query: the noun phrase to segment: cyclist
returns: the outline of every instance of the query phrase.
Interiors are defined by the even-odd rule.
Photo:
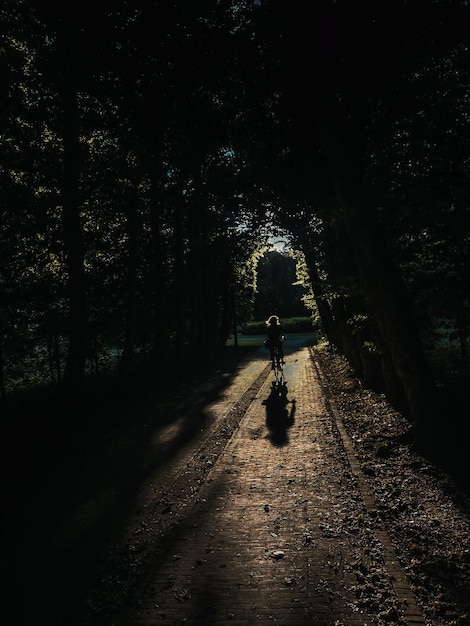
[[[284,337],[281,326],[279,318],[277,315],[271,315],[266,322],[267,330],[267,338],[265,342],[265,346],[270,350],[270,359],[273,360],[274,356],[274,351],[276,347],[278,350],[278,354],[282,363],[284,363],[283,358],[284,357],[283,350],[283,344],[282,344]]]

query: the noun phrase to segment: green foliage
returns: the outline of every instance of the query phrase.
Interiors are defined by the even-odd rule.
[[[306,289],[297,279],[297,267],[296,260],[288,253],[281,253],[274,251],[268,251],[258,261],[256,270],[257,276],[257,289],[254,300],[253,311],[253,317],[260,319],[264,314],[267,318],[270,314],[276,314],[282,317],[288,317],[305,314],[307,310],[303,300]]]
[[[130,2],[98,3],[93,13],[77,10],[70,19],[62,2],[9,1],[0,18],[4,40],[0,51],[3,70],[0,185],[2,192],[2,231],[0,235],[0,344],[7,390],[59,382],[66,361],[70,328],[69,287],[63,229],[65,144],[63,88],[67,77],[77,102],[78,186],[76,195],[81,221],[75,236],[83,236],[88,328],[86,373],[116,365],[126,345],[136,358],[157,350],[169,367],[186,362],[190,353],[214,353],[223,345],[234,324],[279,313],[288,332],[304,331],[320,320],[331,341],[344,346],[345,336],[363,346],[375,346],[376,321],[369,310],[328,169],[317,136],[288,94],[284,80],[289,63],[284,9],[277,2],[197,2],[197,9],[183,2]],[[422,339],[436,369],[445,370],[447,359],[468,359],[470,232],[468,204],[468,42],[453,38],[445,4],[424,2],[422,16],[407,21],[410,3],[396,2],[391,13],[395,24],[406,24],[406,38],[391,38],[377,2],[362,23],[356,14],[344,50],[351,49],[354,55],[344,64],[342,48],[331,58],[338,108],[359,152],[351,179],[358,180],[388,236],[382,253],[402,270]],[[267,252],[268,236],[289,232],[294,253]],[[341,17],[341,3],[333,3],[327,12]],[[449,343],[440,341],[444,319]],[[299,2],[288,15],[294,19]],[[420,28],[416,42],[410,34]]]

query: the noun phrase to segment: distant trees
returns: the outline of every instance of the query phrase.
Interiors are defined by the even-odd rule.
[[[273,313],[283,317],[307,316],[312,313],[305,306],[302,300],[305,290],[301,285],[297,284],[296,259],[292,256],[272,250],[265,253],[259,260],[257,266],[257,290],[254,298],[253,315],[254,320],[263,320]]]

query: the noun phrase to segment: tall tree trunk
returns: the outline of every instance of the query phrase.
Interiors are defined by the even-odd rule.
[[[197,196],[193,201],[188,222],[189,257],[190,261],[188,265],[189,282],[190,286],[189,293],[191,300],[190,306],[191,310],[190,333],[191,352],[196,359],[206,358],[208,345],[206,334],[207,316],[212,303],[207,301],[205,295],[205,284],[209,270],[206,264],[207,245],[204,220],[202,214],[201,199]]]
[[[383,379],[385,387],[385,394],[389,402],[400,411],[404,413],[407,418],[409,418],[407,411],[407,401],[403,386],[395,370],[391,356],[388,348],[385,344],[376,325],[373,331],[373,340],[379,352]]]
[[[468,330],[468,326],[465,307],[462,305],[458,305],[456,320],[461,352],[461,356],[464,361],[468,361],[468,347],[467,342]]]
[[[220,326],[219,331],[219,346],[225,346],[227,340],[230,334],[232,327],[232,307],[231,288],[232,276],[230,268],[226,263],[220,275],[221,287],[220,286],[221,297]]]
[[[121,376],[127,376],[132,369],[134,364],[136,335],[137,299],[138,233],[138,203],[137,182],[130,193],[130,197],[126,209],[128,242],[127,257],[127,275],[125,333],[123,349],[119,365],[119,371]]]
[[[5,400],[7,395],[6,392],[5,382],[4,369],[4,360],[2,348],[2,346],[0,343],[0,400],[4,401]]]
[[[62,95],[64,122],[63,135],[64,159],[63,186],[63,206],[62,215],[63,237],[68,275],[69,315],[69,343],[64,372],[63,380],[66,387],[72,390],[82,387],[87,349],[87,312],[84,263],[84,250],[79,197],[79,173],[80,169],[79,146],[79,119],[77,93],[74,81],[76,77],[72,69],[75,65],[72,63],[62,83]]]
[[[51,336],[49,336],[47,344],[48,346],[48,361],[51,380],[52,385],[56,383],[60,384],[62,380],[61,373],[60,355],[59,338],[58,332],[54,331]]]
[[[349,314],[347,304],[348,297],[339,295],[333,299],[331,306],[337,331],[340,338],[340,350],[347,358],[354,370],[356,376],[362,380],[364,377],[364,367],[360,352],[355,338],[352,333],[352,329],[349,323]]]
[[[153,303],[153,350],[154,362],[158,368],[161,364],[167,360],[170,354],[170,330],[168,308],[168,295],[166,291],[166,277],[164,269],[165,261],[162,240],[161,214],[162,210],[159,200],[160,187],[159,182],[159,168],[156,155],[154,154],[149,158],[150,166],[149,172],[150,182],[150,200],[149,204],[152,245],[152,275],[153,289],[152,293]]]
[[[57,382],[60,384],[62,382],[61,359],[60,347],[59,336],[59,332],[55,331],[53,335],[53,351],[52,356],[57,378]]]
[[[176,202],[173,227],[174,239],[174,278],[175,306],[175,346],[176,366],[180,369],[184,369],[187,355],[187,326],[188,316],[187,305],[188,277],[186,271],[186,255],[184,235],[185,210],[184,199],[180,198]]]
[[[301,248],[304,253],[315,301],[323,328],[329,343],[339,348],[340,339],[335,325],[331,308],[325,296],[323,286],[323,282],[320,276],[314,252],[315,248],[314,242],[309,240],[300,239]]]
[[[364,298],[362,293],[358,293],[345,300],[345,306],[347,313],[347,323],[356,346],[357,353],[362,364],[362,380],[364,387],[368,388],[380,393],[383,393],[385,389],[381,360],[378,348],[374,340],[374,329],[377,330],[371,318],[367,313],[367,308],[364,302]]]

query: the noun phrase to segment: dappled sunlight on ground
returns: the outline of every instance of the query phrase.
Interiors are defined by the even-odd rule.
[[[186,425],[187,420],[182,416],[174,422],[168,425],[157,431],[154,440],[154,446],[168,445],[172,442],[177,440],[182,434],[187,424]]]

